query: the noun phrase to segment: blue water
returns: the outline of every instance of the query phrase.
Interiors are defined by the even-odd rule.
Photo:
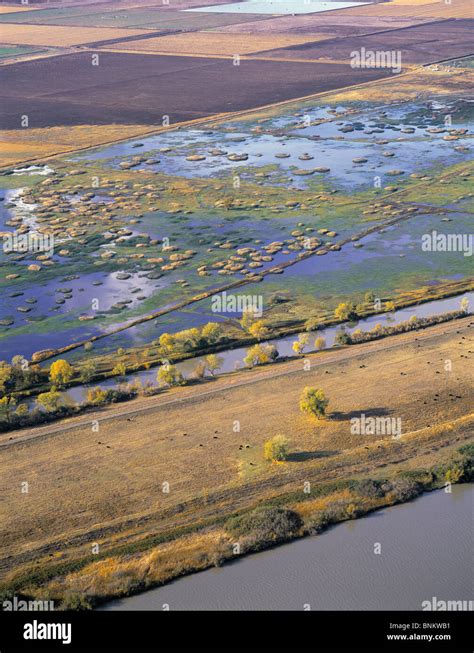
[[[284,15],[317,13],[367,4],[372,4],[367,2],[346,2],[330,1],[326,2],[319,0],[246,0],[248,1],[238,3],[218,5],[185,10],[185,11],[196,12],[231,13],[274,14],[279,14]]]

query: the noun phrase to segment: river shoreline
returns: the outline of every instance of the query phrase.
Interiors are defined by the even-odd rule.
[[[428,489],[411,501],[382,507],[366,513],[352,523],[338,522],[329,526],[319,534],[326,540],[321,544],[310,534],[247,556],[226,564],[219,571],[211,569],[182,577],[164,585],[127,598],[104,603],[96,609],[105,611],[124,610],[163,610],[163,603],[174,610],[293,610],[304,609],[304,598],[300,603],[292,602],[293,597],[302,596],[311,601],[311,610],[338,610],[437,609],[409,603],[415,599],[408,593],[414,590],[407,572],[405,576],[408,585],[400,595],[401,583],[396,583],[396,591],[391,588],[386,592],[382,591],[382,575],[377,565],[371,570],[375,577],[369,583],[373,594],[378,594],[374,599],[361,588],[353,578],[368,572],[344,568],[342,573],[338,567],[343,563],[343,557],[351,555],[355,560],[362,553],[364,562],[370,564],[371,546],[364,544],[372,536],[382,538],[379,555],[384,553],[383,548],[390,546],[390,540],[382,527],[371,522],[374,518],[397,522],[389,529],[393,535],[403,518],[410,523],[421,519],[420,528],[425,524],[423,507],[430,503],[424,512],[433,512],[431,505],[445,505],[444,493],[451,495],[456,503],[474,491],[474,483],[456,485],[447,493],[447,487]],[[466,599],[458,595],[465,584],[459,577],[454,579],[456,587],[449,586],[449,598]],[[329,570],[315,573],[313,566],[302,570],[308,562],[307,557],[313,564],[324,561]],[[424,603],[439,595],[441,582],[432,580],[433,589]],[[407,533],[402,556],[416,539],[412,533]],[[463,517],[468,499],[463,501],[464,509],[454,506],[458,519]],[[303,575],[307,573],[316,577],[305,585]],[[261,565],[265,568],[260,577],[255,575]],[[318,589],[317,597],[310,596],[316,585]],[[229,569],[231,578],[223,580]],[[330,584],[334,589],[334,594],[329,595]],[[455,563],[448,570],[455,573]],[[326,585],[320,586],[320,576]],[[436,554],[440,554],[439,547],[435,546]],[[405,557],[396,561],[399,566]],[[337,555],[331,553],[338,546]],[[363,593],[359,601],[359,588]],[[390,547],[392,555],[397,550]],[[395,605],[402,599],[403,605]],[[454,545],[456,535],[451,538]],[[310,555],[311,546],[315,553]],[[349,591],[349,597],[343,597]]]
[[[368,476],[344,479],[318,484],[309,496],[294,492],[278,496],[264,503],[266,510],[276,509],[286,511],[297,506],[300,514],[305,516],[304,503],[313,501],[315,496],[326,502],[350,490],[351,498],[342,502],[328,503],[326,509],[305,517],[298,529],[284,533],[270,530],[266,535],[249,533],[237,539],[229,530],[230,517],[216,516],[186,527],[179,527],[169,532],[110,550],[103,556],[90,555],[82,559],[56,565],[39,573],[33,569],[19,576],[1,588],[4,593],[37,598],[47,596],[60,604],[60,609],[89,609],[104,605],[113,600],[139,594],[165,585],[174,580],[245,558],[253,553],[274,549],[280,545],[323,533],[340,523],[354,520],[392,506],[407,503],[428,492],[441,489],[456,483],[469,483],[473,481],[474,445],[466,444],[447,456],[446,452],[434,467],[416,472],[402,471],[395,475],[386,477]],[[105,569],[114,571],[109,582],[104,574]],[[251,516],[258,508],[240,513]],[[235,548],[236,540],[240,546],[237,554]],[[84,582],[89,587],[89,591],[84,590]],[[379,488],[381,492],[374,492],[374,488]]]

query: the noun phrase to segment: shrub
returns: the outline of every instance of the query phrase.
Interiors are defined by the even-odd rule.
[[[312,317],[306,320],[305,325],[305,329],[309,332],[317,330],[319,323],[318,319],[314,317]]]
[[[474,443],[469,443],[465,445],[464,445],[457,450],[460,454],[469,458],[474,458]]]
[[[336,308],[334,312],[336,319],[344,321],[349,320],[354,320],[358,318],[355,307],[352,303],[340,303]]]
[[[269,461],[273,462],[280,461],[285,461],[288,456],[288,442],[284,436],[278,435],[271,439],[266,441],[264,445],[264,458]]]
[[[94,405],[102,405],[106,403],[108,399],[108,391],[101,388],[97,386],[88,390],[87,395],[87,403]]]
[[[387,489],[393,493],[396,502],[406,502],[416,497],[421,493],[423,488],[422,484],[414,480],[411,480],[407,478],[397,478],[389,483]]]
[[[382,487],[382,483],[379,481],[368,479],[364,479],[360,481],[351,481],[350,486],[349,484],[350,489],[356,492],[361,496],[371,498],[378,498],[383,497],[385,493]]]
[[[127,371],[126,366],[124,362],[118,362],[113,368],[110,375],[114,376],[125,377]]]
[[[92,610],[92,606],[88,598],[84,594],[74,593],[71,592],[65,595],[62,601],[60,606],[61,610],[73,610],[71,611]]]
[[[84,383],[90,382],[97,372],[97,368],[96,364],[92,361],[87,361],[80,367],[80,380]]]
[[[341,345],[346,345],[351,344],[351,337],[343,328],[336,333],[335,340],[336,344]]]
[[[248,513],[230,518],[225,524],[225,528],[231,535],[239,537],[248,535],[252,536],[261,542],[281,541],[288,538],[299,530],[302,525],[302,521],[298,514],[291,510],[272,507],[262,507],[254,510]]]
[[[458,464],[455,464],[446,471],[445,478],[448,483],[458,483],[462,479],[464,474],[464,470],[462,466]]]
[[[321,389],[306,387],[303,391],[299,404],[301,411],[316,417],[321,418],[325,416],[329,400],[325,397],[324,393]]]

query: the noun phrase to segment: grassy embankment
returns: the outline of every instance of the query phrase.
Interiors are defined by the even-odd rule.
[[[5,588],[32,596],[49,596],[75,606],[79,594],[94,602],[139,591],[181,575],[234,558],[233,544],[240,543],[241,554],[315,531],[331,523],[413,497],[421,491],[470,478],[471,453],[457,450],[472,439],[473,418],[469,402],[473,376],[467,362],[471,344],[468,317],[449,333],[433,326],[435,336],[404,334],[386,343],[357,344],[355,357],[344,360],[342,351],[307,356],[314,364],[309,371],[301,369],[301,361],[284,362],[277,377],[261,369],[234,375],[233,386],[218,379],[212,396],[194,398],[189,388],[171,391],[177,402],[167,405],[151,404],[146,412],[103,422],[98,433],[81,425],[25,441],[7,443],[2,459],[2,493],[6,498],[5,533],[1,541]],[[403,436],[359,436],[351,433],[350,420],[359,414],[401,416]],[[298,399],[307,384],[322,387],[331,402],[327,418],[316,422],[298,411]],[[263,459],[263,442],[280,432],[290,439],[290,454],[286,462],[274,465]],[[17,487],[18,477],[31,481],[30,494],[22,496]],[[249,373],[253,378],[252,386],[238,384]],[[240,433],[231,428],[235,418],[241,422]],[[100,543],[99,554],[91,554],[92,544]],[[170,494],[162,493],[165,480],[170,483]],[[232,518],[246,514],[244,526]],[[310,495],[304,492],[306,481],[311,485]],[[446,361],[452,361],[452,371],[446,371]],[[287,367],[292,379],[280,374]],[[276,507],[289,513],[267,512]]]

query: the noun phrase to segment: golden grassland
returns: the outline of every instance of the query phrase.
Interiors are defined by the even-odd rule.
[[[474,373],[467,359],[473,345],[469,317],[444,334],[445,324],[430,329],[430,338],[411,333],[387,339],[383,345],[360,346],[352,359],[337,358],[332,351],[305,357],[323,364],[304,371],[303,360],[277,366],[278,376],[269,368],[244,372],[209,383],[216,393],[195,398],[191,387],[178,389],[169,394],[183,401],[160,405],[159,399],[146,411],[101,422],[99,432],[93,429],[93,413],[90,423],[39,437],[7,446],[2,452],[0,491],[4,500],[2,520],[4,531],[0,544],[3,580],[37,562],[45,569],[51,564],[71,562],[89,555],[92,542],[99,542],[103,554],[119,545],[139,545],[151,536],[163,536],[179,528],[210,524],[212,529],[198,535],[200,552],[193,564],[190,552],[198,540],[182,539],[146,552],[146,557],[124,557],[133,580],[138,568],[155,555],[151,581],[160,582],[191,569],[210,565],[204,550],[217,555],[223,534],[215,520],[262,503],[284,493],[299,491],[307,479],[316,484],[356,476],[386,477],[400,469],[428,468],[471,437],[474,420],[470,403]],[[105,576],[99,592],[110,596],[121,592],[113,586],[113,575],[121,573],[112,560],[94,562],[91,569],[55,582],[61,594],[88,584],[97,590],[98,577]],[[350,418],[361,414],[401,417],[403,438],[361,436],[350,433]],[[298,401],[303,387],[321,386],[330,400],[329,418],[318,422],[299,412]],[[292,455],[284,464],[271,464],[262,459],[263,442],[278,433],[289,438]],[[29,494],[21,494],[20,481],[29,481]],[[249,385],[238,385],[241,379],[255,381]],[[170,485],[170,493],[163,493],[163,482]],[[452,371],[446,372],[446,360],[452,361]],[[189,560],[181,565],[178,551]],[[280,374],[288,364],[292,374]],[[235,419],[240,423],[240,431],[235,433]]]
[[[152,131],[150,125],[127,125],[112,124],[108,125],[86,125],[62,126],[43,128],[33,128],[3,131],[0,142],[0,167],[12,166],[28,160],[43,158],[119,140],[138,136]]]
[[[0,39],[3,44],[34,45],[40,45],[54,47],[66,47],[129,36],[139,36],[150,32],[152,30],[142,29],[128,29],[93,27],[84,27],[16,24],[10,23],[2,23],[0,29]]]
[[[0,14],[4,14],[20,12],[27,11],[32,11],[39,8],[40,7],[34,7],[28,6],[30,7],[20,6],[0,6]]]
[[[36,9],[40,9],[40,7],[25,7],[20,5],[16,5],[13,7],[9,7],[1,6],[0,9],[0,14],[15,14],[19,11],[33,11]]]
[[[241,55],[282,48],[303,43],[329,39],[331,35],[309,36],[280,35],[228,34],[223,34],[211,32],[193,32],[139,40],[128,41],[122,44],[114,44],[114,50],[152,51],[156,53],[206,55],[225,55],[231,57],[237,54]]]
[[[375,102],[405,101],[435,95],[448,95],[464,93],[474,81],[474,73],[469,69],[450,68],[448,64],[438,64],[426,68],[422,68],[399,75],[394,79],[382,80],[376,83],[351,89],[345,89],[331,93],[331,101],[336,102],[362,101]]]

